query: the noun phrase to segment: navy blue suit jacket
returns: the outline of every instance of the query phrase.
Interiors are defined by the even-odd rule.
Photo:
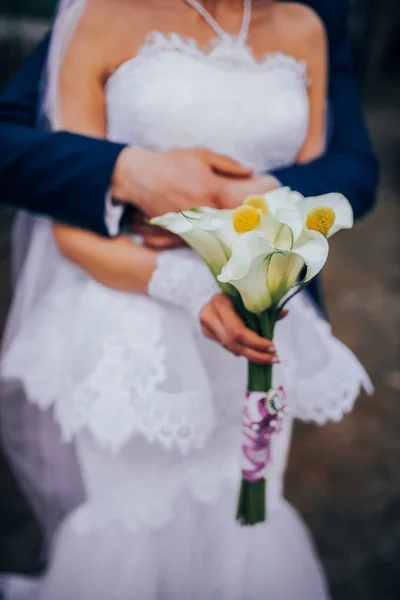
[[[36,129],[40,78],[45,64],[50,38],[50,33],[0,95],[0,201],[4,202],[97,232],[107,236],[104,219],[105,199],[115,165],[123,145],[64,132],[51,133]],[[347,196],[352,204],[356,218],[363,216],[373,205],[377,188],[378,165],[370,144],[358,96],[347,31],[348,0],[303,0],[319,14],[325,24],[329,46],[330,65],[329,88],[330,113],[333,125],[326,153],[320,158],[305,165],[298,165],[278,170],[274,174],[283,183],[309,197],[338,190]],[[313,296],[317,296],[314,282]]]

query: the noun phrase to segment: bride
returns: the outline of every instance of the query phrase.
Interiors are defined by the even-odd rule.
[[[140,237],[127,234],[113,241],[40,218],[32,223],[26,260],[20,274],[12,316],[19,315],[2,358],[2,378],[22,380],[29,400],[44,409],[51,407],[65,441],[74,440],[85,489],[85,502],[65,519],[56,535],[50,567],[37,595],[42,600],[209,600],[326,600],[329,592],[305,526],[283,496],[283,483],[293,417],[322,422],[340,417],[351,408],[362,384],[369,389],[369,379],[352,353],[332,336],[328,325],[304,292],[292,301],[289,316],[278,324],[275,347],[246,330],[202,263],[187,249],[157,251],[146,246]],[[284,165],[311,160],[323,152],[325,124],[327,52],[324,28],[314,12],[300,4],[266,0],[88,0],[61,2],[51,54],[45,106],[51,126],[152,149],[205,148],[231,157],[253,169],[256,177],[243,183],[243,196],[268,190],[263,173]],[[233,520],[239,479],[240,418],[246,383],[246,358],[260,363],[276,362],[276,384],[285,386],[290,410],[281,432],[275,436],[268,476],[268,522],[251,528],[242,528]]]

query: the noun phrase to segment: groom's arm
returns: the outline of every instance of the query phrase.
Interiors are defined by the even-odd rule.
[[[46,132],[35,128],[39,101],[39,85],[47,57],[50,35],[48,35],[0,95],[0,201],[65,222],[105,235],[117,232],[110,232],[106,225],[107,195],[119,155],[125,146],[103,140],[74,135],[66,132]]]
[[[307,164],[301,164],[275,171],[273,175],[283,184],[297,190],[305,196],[314,196],[335,191],[343,193],[351,202],[356,218],[363,216],[374,205],[378,179],[378,163],[371,146],[364,120],[353,68],[349,38],[347,31],[348,0],[336,0],[332,3],[325,1],[311,3],[320,13],[327,27],[330,57],[329,106],[330,118],[332,122],[332,128],[326,153],[321,157]]]

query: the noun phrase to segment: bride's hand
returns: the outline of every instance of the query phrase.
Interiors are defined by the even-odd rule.
[[[135,213],[131,223],[131,228],[132,232],[142,236],[143,240],[143,245],[154,250],[164,250],[177,248],[186,246],[185,242],[178,236],[157,226],[148,224],[142,215]]]
[[[184,247],[188,245],[180,237],[174,234],[161,229],[160,231],[150,231],[143,235],[143,245],[154,250],[166,250]]]
[[[255,363],[264,364],[273,364],[279,362],[275,347],[272,341],[267,340],[249,329],[245,325],[236,312],[230,299],[224,293],[219,293],[214,296],[202,309],[200,313],[200,319],[202,331],[207,337],[220,344],[235,355],[242,356]],[[288,311],[282,311],[281,318],[285,317]]]

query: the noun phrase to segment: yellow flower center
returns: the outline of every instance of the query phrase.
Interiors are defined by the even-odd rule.
[[[262,214],[266,216],[269,212],[267,203],[263,197],[262,196],[254,195],[250,195],[245,199],[243,204],[246,206],[251,206],[262,211]]]
[[[234,229],[235,229],[237,233],[245,233],[252,230],[259,224],[260,220],[260,215],[256,208],[252,206],[240,206],[234,210],[232,217]]]
[[[329,207],[315,207],[308,213],[306,221],[306,225],[308,229],[317,231],[326,236],[327,236],[329,232],[335,221],[335,212]]]

